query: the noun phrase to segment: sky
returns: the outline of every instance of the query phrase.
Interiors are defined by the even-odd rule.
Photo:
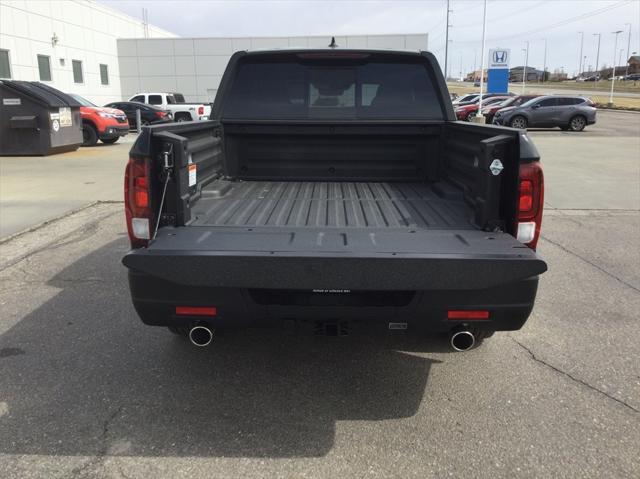
[[[249,36],[282,36],[423,33],[429,33],[429,48],[444,65],[447,1],[443,0],[400,0],[382,1],[360,0],[181,0],[98,0],[103,4],[138,18],[142,17],[142,7],[147,9],[150,23],[184,37]],[[614,58],[614,31],[621,30],[615,53],[616,64],[625,64],[630,27],[631,33],[630,52],[640,52],[640,0],[488,0],[487,7],[486,52],[490,48],[511,48],[511,66],[523,65],[528,41],[528,65],[542,70],[545,57],[545,38],[547,46],[546,64],[549,71],[560,69],[574,76],[579,68],[581,38],[583,35],[583,64],[595,68],[599,32],[600,36],[599,66],[612,65]],[[449,59],[449,72],[454,76],[480,68],[484,0],[450,0]]]

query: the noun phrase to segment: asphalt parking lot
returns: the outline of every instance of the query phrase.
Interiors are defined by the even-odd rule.
[[[68,165],[55,163],[29,194],[36,205],[28,205],[2,162],[3,183],[0,198],[4,210],[7,184],[11,193],[12,216],[49,209],[48,199],[62,193],[79,198],[69,209],[77,209],[99,198],[89,192],[84,203],[74,189],[92,175],[100,179],[104,203],[96,204],[0,244],[0,476],[4,478],[109,477],[404,477],[638,477],[640,471],[640,344],[638,337],[640,301],[640,114],[599,112],[598,123],[580,134],[539,129],[530,133],[542,155],[546,174],[546,209],[539,251],[550,267],[542,278],[535,311],[522,331],[496,334],[480,348],[464,353],[450,353],[444,338],[388,337],[315,338],[286,336],[277,332],[247,331],[225,334],[210,348],[197,349],[162,329],[142,326],[130,304],[125,271],[119,260],[128,247],[121,204],[109,202],[119,200],[127,146],[102,159],[97,173],[90,168],[62,185],[50,179],[63,177]],[[39,217],[19,227],[28,228],[47,219]],[[91,161],[81,155],[76,160],[85,168]]]

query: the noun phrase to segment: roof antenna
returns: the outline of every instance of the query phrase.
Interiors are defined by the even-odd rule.
[[[338,44],[336,42],[335,37],[332,36],[331,42],[328,46],[330,47],[328,48],[334,48],[334,49],[338,47]]]

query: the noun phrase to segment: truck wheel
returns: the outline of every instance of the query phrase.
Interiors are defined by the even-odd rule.
[[[184,114],[177,114],[175,117],[175,121],[178,122],[192,121],[191,120],[191,119],[188,115]]]
[[[96,130],[94,126],[85,122],[82,129],[83,137],[83,141],[82,146],[95,146],[98,140],[98,135]]]
[[[526,129],[528,123],[526,118],[520,115],[518,115],[511,119],[511,120],[509,124],[512,128],[525,129]]]
[[[116,143],[119,139],[119,137],[114,137],[116,138],[102,139],[101,141],[106,144],[111,144]]]
[[[587,122],[585,117],[581,115],[577,115],[573,117],[572,117],[569,122],[569,128],[571,131],[578,132],[584,130],[585,127]]]

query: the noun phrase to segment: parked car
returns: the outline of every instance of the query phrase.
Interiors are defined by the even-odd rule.
[[[478,97],[479,97],[479,93],[470,93],[472,94],[467,94],[459,97],[453,100],[452,103],[455,109],[455,106],[461,103],[468,102]]]
[[[640,73],[635,73],[637,74],[630,74],[625,76],[624,79],[626,81],[639,81],[640,79]]]
[[[540,234],[543,205],[543,176],[538,153],[524,131],[457,122],[436,56],[427,52],[352,50],[307,50],[237,52],[231,56],[217,95],[213,121],[145,127],[132,149],[125,175],[125,215],[132,249],[123,257],[135,310],[145,324],[166,327],[200,347],[210,344],[217,329],[249,327],[278,327],[327,335],[347,335],[353,325],[411,334],[448,333],[453,350],[468,350],[495,331],[521,329],[533,309],[539,275],[548,267],[534,251]]]
[[[495,114],[493,124],[506,125],[516,128],[525,129],[529,127],[559,127],[564,130],[581,131],[587,126],[596,123],[596,109],[588,98],[572,96],[542,96],[530,100],[519,106],[503,108]]]
[[[80,111],[82,122],[83,141],[82,146],[94,146],[99,140],[106,144],[113,144],[122,136],[129,134],[129,124],[126,116],[122,110],[111,108],[99,107],[78,94],[68,94],[81,104]]]
[[[483,108],[482,113],[485,118],[485,122],[489,124],[493,122],[493,118],[496,112],[504,108],[509,107],[519,106],[525,102],[537,97],[539,95],[520,95],[511,97],[501,102],[488,105],[485,109],[484,105]]]
[[[456,116],[458,120],[469,121],[471,116],[475,116],[478,110],[479,106],[479,97],[477,102],[468,104],[464,104],[459,106],[455,109]],[[492,105],[502,102],[511,97],[505,96],[496,96],[494,97],[490,97],[486,99],[483,98],[483,105]]]
[[[179,122],[186,121],[194,121],[207,120],[211,112],[211,106],[207,104],[195,103],[179,103],[173,93],[167,93],[161,92],[159,93],[138,93],[129,99],[129,101],[137,102],[155,106],[171,112],[175,121]]]
[[[494,97],[510,97],[516,95],[513,93],[484,93],[483,96],[483,104],[487,100]],[[479,103],[480,96],[479,94],[472,99],[465,101],[459,102],[453,106],[455,107],[461,106]]]
[[[136,128],[136,111],[140,109],[141,115],[141,120],[142,126],[159,123],[165,123],[173,121],[172,113],[157,107],[135,102],[113,102],[106,105],[106,107],[115,108],[122,110],[128,118],[129,123],[132,128]]]

